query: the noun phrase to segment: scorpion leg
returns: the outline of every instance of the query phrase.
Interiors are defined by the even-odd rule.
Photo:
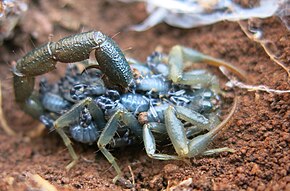
[[[165,111],[164,116],[165,114],[165,126],[162,124],[157,125],[153,123],[149,123],[144,125],[143,128],[143,135],[144,143],[147,154],[149,157],[161,160],[178,160],[182,159],[186,156],[187,156],[189,152],[188,141],[185,129],[183,123],[177,118],[175,109],[171,106],[169,106]],[[156,129],[161,132],[162,128],[164,128],[168,135],[178,156],[173,155],[161,154],[156,154],[156,145],[154,136],[152,132],[156,131]],[[189,112],[187,115],[186,112],[179,108],[181,111],[180,117],[181,115],[184,119],[188,119],[190,114],[191,116],[193,112]],[[205,117],[204,119],[200,118],[200,114],[192,118],[196,118],[204,123],[208,123],[207,119]],[[194,119],[189,120],[194,122]]]
[[[143,125],[143,141],[144,139],[144,127],[145,127],[149,130],[151,130],[149,131],[155,135],[153,136],[157,138],[158,142],[160,142],[164,141],[168,139],[168,137],[166,129],[165,124],[157,122],[150,122],[148,123]]]
[[[158,133],[159,134],[163,134],[167,135],[166,128],[164,124],[160,123],[156,123],[152,122],[153,123],[144,124],[143,129],[143,139],[146,152],[148,156],[155,159],[164,160],[176,160],[180,159],[176,156],[164,154],[156,154],[156,143],[155,138],[152,132]]]
[[[117,176],[112,180],[115,182],[121,177],[121,171],[113,156],[105,147],[112,139],[117,131],[120,112],[116,112],[110,119],[102,132],[97,143],[100,150],[106,158],[113,166],[115,170],[117,172]]]
[[[186,128],[186,132],[187,138],[194,137],[199,134],[205,131],[209,131],[218,126],[221,122],[218,116],[218,112],[212,112],[214,113],[210,113],[208,119],[209,117],[209,124],[207,125],[202,125],[197,123],[193,126],[190,126]]]
[[[188,157],[193,157],[199,155],[207,155],[226,151],[230,152],[234,152],[234,150],[227,147],[209,150],[207,152],[206,150],[209,144],[213,141],[216,136],[224,131],[228,126],[228,124],[236,109],[238,100],[237,101],[237,97],[236,97],[232,108],[229,114],[226,118],[226,119],[222,121],[219,125],[214,128],[207,133],[203,135],[200,135],[190,140],[189,145],[189,152]]]
[[[124,123],[137,137],[141,139],[142,135],[142,130],[137,120],[132,113],[128,112],[124,110],[118,110],[109,120],[107,123],[100,136],[97,144],[100,150],[106,158],[112,165],[116,171],[117,175],[113,180],[114,183],[121,178],[121,171],[112,154],[107,150],[106,145],[108,145],[115,135],[118,129],[119,125],[120,122]]]
[[[176,112],[178,118],[182,119],[195,125],[199,127],[203,127],[203,128],[207,129],[207,126],[209,126],[209,121],[206,117],[199,113],[189,108],[184,107],[180,106],[175,106],[174,108]]]
[[[106,123],[103,112],[99,107],[97,104],[89,104],[88,106],[89,112],[92,116],[92,118],[93,118],[95,122],[98,127],[98,129],[102,130],[105,127]]]
[[[236,109],[237,103],[237,98],[235,98],[234,104],[229,114],[225,120],[217,126],[213,128],[207,133],[196,137],[190,140],[187,138],[186,131],[183,124],[177,117],[178,116],[183,119],[190,121],[181,115],[190,115],[184,113],[188,112],[186,110],[182,111],[179,107],[177,110],[170,106],[165,110],[165,123],[167,132],[170,139],[177,154],[177,156],[163,154],[154,155],[156,149],[155,142],[152,132],[149,131],[150,127],[144,126],[143,133],[144,131],[144,137],[146,137],[146,150],[149,156],[161,160],[168,160],[172,159],[181,160],[185,158],[189,158],[200,155],[207,155],[226,151],[230,152],[234,152],[234,150],[227,147],[221,148],[216,149],[206,150],[209,144],[213,141],[216,136],[226,129],[228,123],[234,113]],[[216,118],[210,121],[216,124]],[[211,124],[209,124],[207,128],[210,128]]]
[[[194,75],[188,72],[184,72],[182,78],[183,79],[180,79],[178,83],[184,84],[187,85],[202,85],[200,86],[205,87],[211,86],[214,87],[210,89],[212,89],[216,86],[219,86],[219,82],[217,78],[213,75],[209,73],[201,74],[194,74]]]
[[[169,106],[165,111],[164,116],[165,114],[165,123],[168,135],[171,141],[176,152],[180,157],[187,156],[189,152],[188,144],[188,140],[186,136],[186,134],[183,123],[179,120],[178,119],[176,115],[176,112],[172,106]]]
[[[73,106],[72,108],[63,115],[58,118],[53,124],[55,129],[61,137],[62,138],[65,145],[68,149],[73,161],[69,163],[66,167],[67,171],[68,170],[74,166],[77,163],[78,157],[74,150],[72,146],[72,143],[69,137],[68,137],[63,129],[65,127],[67,127],[71,125],[77,119],[78,119],[82,109],[84,106],[92,104],[92,98],[86,98]]]
[[[222,66],[228,69],[243,79],[246,79],[246,75],[245,75],[244,71],[241,70],[230,64],[226,62],[209,56],[201,53],[195,50],[177,45],[172,48],[169,54],[169,63],[170,69],[169,76],[174,83],[182,83],[186,84],[191,85],[191,83],[196,83],[196,81],[205,82],[203,83],[208,82],[208,81],[211,77],[210,75],[206,75],[200,76],[202,75],[197,75],[183,74],[184,62],[184,61],[199,62],[203,62],[213,66],[219,67]]]
[[[186,121],[190,121],[191,124],[194,124],[194,126],[190,126],[186,128],[186,132],[187,138],[194,137],[199,134],[205,131],[209,131],[216,127],[220,124],[220,120],[218,116],[218,111],[216,112],[210,113],[208,119],[206,117],[205,119],[209,122],[205,124],[201,121],[201,123],[196,123],[198,122],[192,119],[197,117],[194,117],[194,115],[191,115],[188,120],[182,116],[181,117],[182,113],[177,113],[177,114],[181,120],[182,119]],[[184,114],[190,114],[191,111],[190,111],[186,113]],[[183,109],[185,110],[185,111],[189,109],[187,108]],[[202,116],[202,115],[198,113],[198,114]]]

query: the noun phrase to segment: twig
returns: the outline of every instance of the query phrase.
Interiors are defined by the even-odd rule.
[[[273,52],[267,47],[267,44],[271,41],[267,40],[261,40],[259,35],[251,34],[246,28],[239,20],[238,23],[243,32],[245,33],[248,38],[260,44],[266,53],[270,58],[273,61],[281,67],[286,71],[288,75],[288,79],[290,80],[290,70],[284,63],[277,59]]]
[[[9,127],[9,126],[5,118],[2,108],[2,89],[1,80],[0,82],[0,122],[3,129],[8,135],[13,136],[17,134]]]
[[[193,180],[192,178],[188,178],[188,179],[181,181],[178,185],[171,187],[168,189],[169,191],[180,190],[188,190],[185,188],[190,188],[188,187],[192,184]],[[184,187],[183,189],[181,188]]]
[[[27,134],[29,138],[35,138],[40,137],[45,129],[45,125],[44,125],[40,123],[41,124],[37,125],[37,127],[29,131]]]
[[[132,183],[134,189],[135,187],[135,179],[134,174],[130,165],[128,165],[129,170],[132,178]]]
[[[280,90],[272,89],[267,86],[263,85],[249,85],[244,83],[237,80],[229,74],[229,73],[224,67],[220,67],[220,69],[225,76],[230,80],[227,84],[227,86],[231,86],[229,87],[235,86],[242,89],[247,89],[249,91],[262,91],[270,93],[279,93],[277,94],[286,93],[290,93],[290,90]]]
[[[50,183],[46,180],[42,178],[42,177],[37,174],[35,174],[31,176],[31,179],[39,186],[41,190],[46,191],[57,191],[57,189]]]

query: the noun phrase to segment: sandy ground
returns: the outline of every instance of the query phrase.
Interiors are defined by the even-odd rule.
[[[70,161],[70,157],[60,138],[55,132],[49,133],[45,131],[42,135],[35,138],[29,138],[27,133],[36,127],[39,123],[22,112],[14,102],[10,62],[18,59],[34,47],[51,40],[57,40],[68,35],[89,30],[99,30],[111,36],[119,44],[126,54],[143,61],[159,44],[167,51],[174,45],[179,44],[194,48],[204,53],[227,61],[247,72],[249,84],[263,84],[275,89],[290,89],[286,72],[270,60],[260,45],[247,38],[237,23],[223,22],[199,28],[187,30],[180,29],[161,24],[145,32],[134,32],[125,30],[129,26],[140,22],[147,16],[144,5],[140,3],[128,4],[83,0],[81,4],[76,0],[62,0],[60,1],[34,1],[29,4],[29,10],[16,28],[14,37],[6,42],[0,48],[0,73],[3,86],[3,109],[9,125],[17,132],[17,136],[8,136],[0,128],[0,190],[34,190],[38,186],[30,179],[33,174],[39,175],[60,190],[124,190],[124,186],[112,184],[112,179],[115,175],[115,171],[97,149],[95,145],[87,146],[75,143],[74,147],[81,158],[78,164],[68,173],[65,169],[66,164]],[[236,88],[236,93],[240,101],[236,112],[227,131],[214,142],[213,147],[222,147],[227,146],[236,150],[233,154],[224,153],[208,157],[203,157],[190,160],[190,164],[178,161],[161,161],[150,159],[146,154],[142,146],[120,149],[113,152],[126,178],[132,181],[133,176],[135,184],[132,190],[165,190],[170,188],[190,190],[290,190],[290,165],[289,161],[290,121],[290,94],[272,94],[258,91],[252,92]],[[278,18],[273,17],[262,21],[261,25],[265,32],[265,37],[274,43],[280,53],[280,59],[290,67],[290,48],[289,33]],[[62,69],[52,72],[51,76],[57,77]],[[223,83],[226,79],[219,74]]]

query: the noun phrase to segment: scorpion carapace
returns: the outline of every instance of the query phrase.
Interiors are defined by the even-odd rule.
[[[149,157],[162,160],[178,160],[195,156],[233,150],[227,147],[218,149],[207,150],[208,146],[219,133],[225,129],[226,124],[234,113],[237,103],[236,98],[229,116],[221,123],[219,119],[221,100],[218,78],[205,70],[190,70],[184,71],[184,62],[204,62],[216,66],[224,66],[239,76],[245,77],[244,72],[221,60],[213,58],[191,49],[180,46],[174,46],[168,55],[159,52],[155,52],[147,58],[146,64],[131,58],[126,59],[120,49],[113,40],[100,32],[93,31],[70,36],[55,42],[50,42],[32,51],[17,61],[13,71],[15,96],[16,100],[25,111],[45,124],[48,128],[56,130],[63,140],[73,160],[66,168],[70,169],[79,159],[71,144],[70,137],[76,141],[89,144],[96,142],[99,149],[113,166],[117,173],[114,181],[118,180],[122,173],[115,159],[109,151],[108,147],[114,148],[144,142],[145,149]],[[74,62],[88,63],[89,53],[95,51],[98,69],[88,67],[85,71],[81,71],[74,65],[68,65],[65,76],[60,79],[58,83],[50,84],[43,78],[40,83],[39,92],[34,91],[34,77],[46,73],[54,69],[57,62],[69,63]],[[168,139],[173,145],[176,155],[165,154],[156,152],[156,143],[168,142]],[[104,82],[102,78],[103,74],[107,76],[109,80],[126,89],[121,91],[108,86]]]

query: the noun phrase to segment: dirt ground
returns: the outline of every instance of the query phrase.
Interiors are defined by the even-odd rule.
[[[194,48],[204,53],[227,61],[247,72],[249,84],[263,84],[275,89],[290,89],[286,72],[270,60],[260,45],[247,38],[237,23],[223,22],[199,28],[187,30],[171,27],[165,24],[161,24],[145,32],[134,32],[125,30],[128,26],[141,22],[147,15],[143,3],[124,4],[119,2],[97,1],[84,0],[80,2],[76,0],[62,0],[60,1],[30,1],[29,9],[15,30],[15,34],[13,38],[4,42],[0,49],[0,73],[3,86],[3,109],[9,125],[17,132],[17,136],[8,136],[0,128],[0,190],[37,190],[36,185],[31,179],[32,174],[38,174],[60,190],[124,190],[124,187],[111,183],[116,173],[100,152],[97,152],[96,145],[86,146],[77,143],[73,145],[77,153],[81,156],[78,164],[68,172],[64,169],[71,159],[60,137],[54,132],[49,133],[45,131],[42,135],[35,138],[28,138],[28,132],[36,127],[38,123],[22,112],[14,102],[10,61],[18,59],[34,47],[51,40],[57,40],[70,34],[91,30],[99,30],[110,36],[114,36],[114,40],[119,44],[127,55],[142,60],[154,50],[156,46],[161,45],[167,52],[173,45],[180,44]],[[235,149],[235,153],[224,153],[206,157],[191,159],[190,164],[178,161],[161,161],[150,159],[146,154],[142,146],[116,150],[112,153],[117,159],[125,178],[135,182],[133,189],[158,190],[223,190],[290,190],[290,155],[289,151],[290,133],[290,94],[272,94],[258,91],[252,92],[236,88],[236,93],[239,98],[239,105],[228,130],[215,141],[212,147],[229,147]],[[290,67],[290,35],[279,19],[275,17],[262,20],[262,27],[265,32],[265,37],[275,43],[280,53],[280,59]],[[52,75],[57,76],[60,71],[53,71]]]

